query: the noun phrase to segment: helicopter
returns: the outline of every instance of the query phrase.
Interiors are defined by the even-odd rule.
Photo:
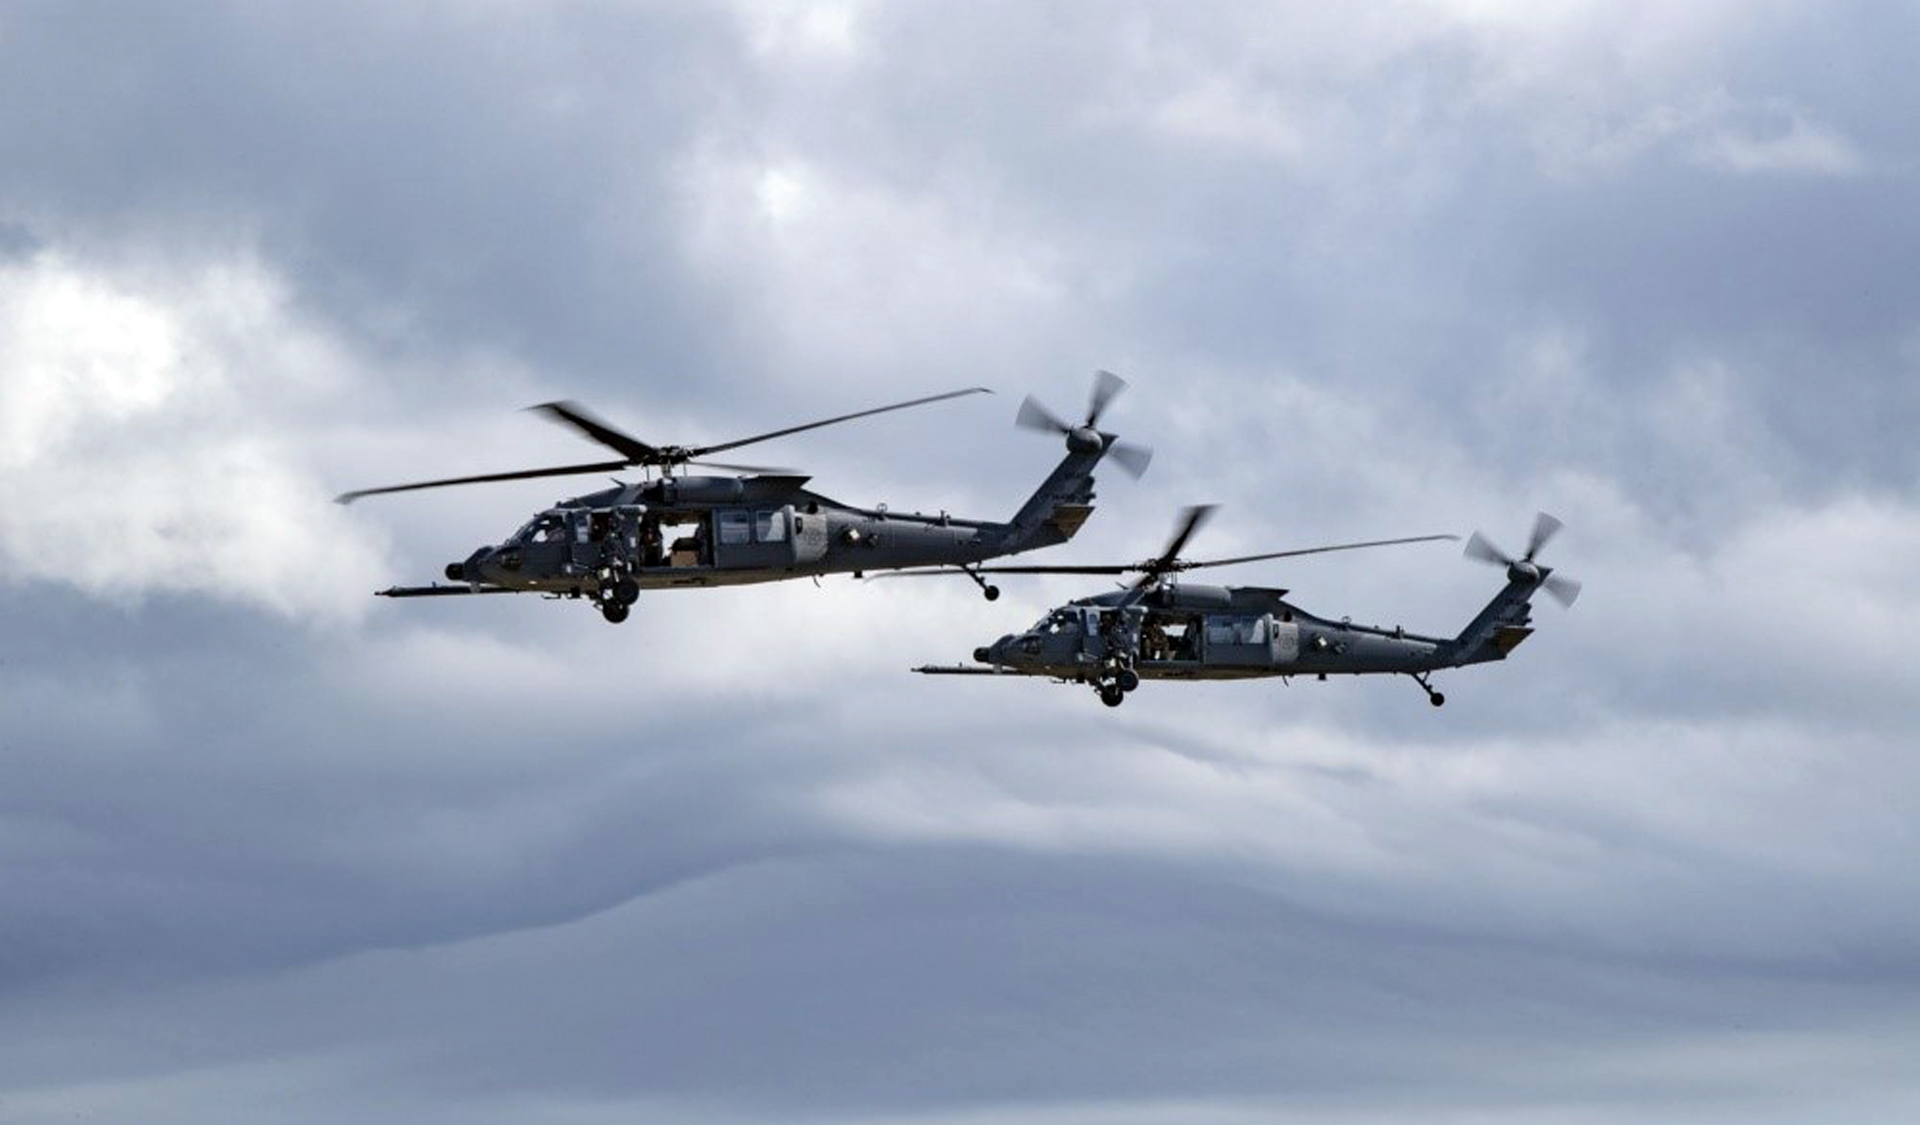
[[[1446,699],[1428,680],[1434,671],[1504,659],[1531,634],[1530,598],[1541,589],[1568,607],[1579,596],[1580,584],[1535,561],[1537,553],[1563,525],[1553,516],[1540,512],[1522,556],[1509,556],[1476,531],[1465,547],[1466,556],[1504,567],[1508,582],[1456,637],[1436,637],[1318,617],[1286,601],[1284,588],[1177,585],[1172,577],[1189,570],[1311,554],[1457,538],[1450,534],[1333,545],[1201,561],[1181,559],[1178,554],[1215,509],[1209,505],[1185,509],[1166,548],[1153,559],[1132,565],[980,567],[994,573],[1141,575],[1120,590],[1078,599],[1051,611],[1023,634],[1006,636],[973,652],[977,666],[919,666],[912,671],[935,675],[1014,675],[1050,677],[1057,682],[1091,685],[1106,706],[1116,707],[1145,680],[1207,680],[1312,675],[1323,681],[1331,674],[1405,674],[1421,687],[1435,708]],[[929,576],[951,571],[915,570],[884,577]]]
[[[558,501],[496,545],[484,546],[444,568],[449,584],[389,587],[376,593],[395,598],[520,593],[589,601],[610,624],[625,621],[643,589],[734,585],[891,568],[944,565],[972,576],[989,601],[1000,591],[977,574],[979,561],[1067,542],[1094,511],[1093,470],[1107,456],[1136,478],[1146,470],[1152,451],[1097,428],[1102,415],[1127,382],[1109,371],[1096,372],[1085,418],[1076,424],[1063,420],[1030,396],[1021,404],[1016,425],[1065,435],[1067,454],[1011,518],[1000,522],[862,508],[838,502],[804,487],[811,477],[789,470],[703,461],[707,455],[856,419],[991,391],[974,386],[705,446],[653,445],[633,437],[573,402],[549,402],[528,408],[620,454],[619,460],[483,474],[356,490],[335,498],[343,505],[366,496],[466,484],[641,469],[649,478]],[[689,464],[743,473],[739,476],[680,476]]]

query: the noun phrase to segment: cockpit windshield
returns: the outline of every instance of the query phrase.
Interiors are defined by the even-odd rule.
[[[523,545],[531,543],[558,542],[564,541],[566,534],[565,523],[558,512],[548,511],[540,514],[521,527],[507,541],[507,545]]]
[[[1028,631],[1032,633],[1045,635],[1076,631],[1078,627],[1077,615],[1071,611],[1063,609],[1056,609],[1041,619]]]

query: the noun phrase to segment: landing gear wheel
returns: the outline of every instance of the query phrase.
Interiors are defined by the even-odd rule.
[[[1431,693],[1429,698],[1432,706],[1437,707],[1443,706],[1445,702],[1445,694],[1436,691]]]
[[[1000,591],[998,587],[989,583],[979,573],[975,568],[962,565],[961,570],[980,587],[986,600],[991,601],[997,600],[1000,595]]]
[[[1104,704],[1109,707],[1117,707],[1124,701],[1125,693],[1115,684],[1102,685],[1098,690],[1099,697]]]
[[[629,606],[620,602],[608,601],[601,604],[601,612],[605,620],[611,624],[618,624],[623,622],[628,618],[630,611]]]
[[[1129,693],[1138,688],[1140,684],[1140,678],[1137,672],[1130,668],[1123,668],[1117,674],[1113,683],[1121,693]]]
[[[630,606],[637,601],[640,591],[639,587],[636,581],[630,577],[622,577],[613,584],[611,592],[612,599],[623,606]]]

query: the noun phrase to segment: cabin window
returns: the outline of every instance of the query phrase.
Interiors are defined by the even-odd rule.
[[[718,542],[723,545],[741,545],[750,542],[751,520],[749,513],[740,511],[723,511],[718,514]]]
[[[1206,637],[1209,644],[1228,645],[1264,644],[1267,640],[1266,618],[1253,618],[1210,619],[1206,627]]]
[[[758,511],[754,513],[754,537],[756,541],[764,543],[783,542],[786,538],[786,527],[780,511]]]
[[[1195,649],[1200,632],[1193,620],[1185,617],[1172,617],[1150,612],[1143,621],[1140,645],[1143,658],[1149,660],[1194,660],[1197,655]]]

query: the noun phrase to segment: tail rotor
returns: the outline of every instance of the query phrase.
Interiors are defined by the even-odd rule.
[[[1517,558],[1508,555],[1480,532],[1474,531],[1465,548],[1466,557],[1503,567],[1512,581],[1534,581],[1563,606],[1570,607],[1576,600],[1582,588],[1581,583],[1574,579],[1556,574],[1552,568],[1540,565],[1534,561],[1537,554],[1565,525],[1549,513],[1539,512],[1528,540],[1526,552]]]
[[[1100,419],[1112,402],[1129,384],[1111,371],[1096,371],[1085,419],[1077,425],[1067,422],[1030,395],[1022,402],[1015,420],[1019,427],[1065,435],[1069,449],[1082,453],[1104,453],[1135,479],[1144,474],[1152,458],[1150,447],[1119,441],[1115,435],[1101,431],[1097,427]]]

